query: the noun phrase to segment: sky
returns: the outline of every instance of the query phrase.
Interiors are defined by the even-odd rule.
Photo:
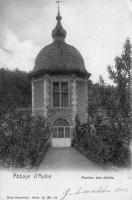
[[[60,6],[63,27],[67,32],[66,42],[79,50],[84,59],[87,71],[91,73],[91,79],[94,83],[99,81],[99,76],[102,75],[107,83],[109,83],[109,78],[107,70],[107,65],[114,65],[114,59],[116,55],[120,56],[123,49],[123,44],[128,37],[132,39],[132,0],[63,0]],[[24,70],[28,72],[33,70],[35,58],[41,49],[53,41],[51,33],[56,24],[57,6],[54,0],[0,0],[0,68],[4,68]]]

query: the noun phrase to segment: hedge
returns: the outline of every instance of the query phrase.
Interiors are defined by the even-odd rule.
[[[96,134],[92,134],[91,132],[89,123],[85,124],[76,123],[75,135],[74,144],[75,147],[84,154],[91,160],[101,165],[111,165],[119,167],[125,167],[129,166],[130,162],[130,155],[129,142],[129,138],[127,137],[123,137],[126,133],[122,132],[124,133],[122,134],[120,129],[115,129],[115,127],[113,127],[107,124],[95,126],[96,128]],[[124,131],[124,130],[125,129],[121,130]]]
[[[49,145],[49,139],[50,135],[49,130],[46,119],[42,117],[38,116],[33,117],[32,115],[27,112],[11,112],[0,116],[0,163],[2,167],[13,167],[17,168],[26,167],[32,167],[36,166],[37,163],[39,163],[46,152]]]

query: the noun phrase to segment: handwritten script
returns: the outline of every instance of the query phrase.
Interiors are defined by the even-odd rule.
[[[113,190],[115,191],[110,190],[109,185],[105,185],[107,186],[100,186],[94,189],[90,189],[84,188],[81,187],[76,189],[76,190],[71,189],[73,188],[68,188],[65,190],[60,198],[60,200],[64,200],[68,199],[68,197],[74,196],[76,199],[76,196],[81,195],[81,196],[86,195],[84,196],[91,194],[103,194],[108,193],[108,194],[112,192],[119,193],[126,193],[128,192],[128,188],[127,187],[125,188],[120,188],[120,187]]]

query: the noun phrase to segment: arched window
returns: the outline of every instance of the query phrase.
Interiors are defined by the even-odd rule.
[[[54,121],[53,125],[53,129],[52,138],[70,138],[70,126],[68,122],[68,121],[63,118],[58,118],[58,119]]]
[[[57,118],[59,119],[55,120],[53,126],[69,126],[69,125],[68,121],[63,118]]]

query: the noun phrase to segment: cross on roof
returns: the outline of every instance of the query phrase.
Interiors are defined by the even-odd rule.
[[[56,0],[56,3],[58,3],[58,11],[60,7],[60,3],[62,3],[62,0]]]

